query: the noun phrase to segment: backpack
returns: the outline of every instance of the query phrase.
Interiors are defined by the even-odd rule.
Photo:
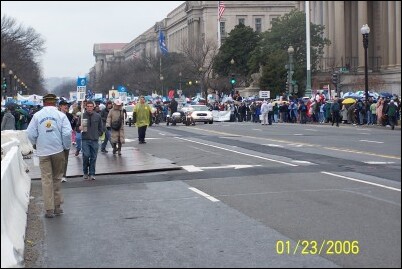
[[[111,122],[111,127],[112,129],[117,131],[120,130],[120,129],[122,125],[122,121],[121,112],[120,110],[120,115],[118,119],[116,120]]]

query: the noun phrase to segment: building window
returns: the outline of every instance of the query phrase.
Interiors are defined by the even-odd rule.
[[[255,18],[255,31],[260,33],[262,30],[262,22],[261,18]]]
[[[225,22],[220,22],[220,32],[223,37],[226,31],[225,26]]]
[[[239,18],[238,21],[239,26],[240,24],[245,25],[245,18]]]

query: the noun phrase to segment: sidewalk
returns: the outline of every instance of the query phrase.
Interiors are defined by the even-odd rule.
[[[97,156],[96,169],[96,176],[101,175],[133,173],[152,171],[176,170],[182,168],[173,164],[170,160],[158,158],[145,153],[141,152],[136,148],[132,147],[122,147],[122,156],[112,154],[111,150],[107,153],[103,153],[99,152]],[[75,157],[75,147],[71,147],[69,154],[69,158],[67,170],[67,178],[83,176],[82,167],[82,153]],[[32,159],[25,159],[28,165],[30,170],[28,174],[32,180],[40,179],[41,178],[39,166],[33,166],[33,162]]]

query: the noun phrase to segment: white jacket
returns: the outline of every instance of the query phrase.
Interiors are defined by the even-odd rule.
[[[61,152],[65,149],[69,149],[71,145],[71,137],[72,131],[70,122],[65,114],[57,110],[57,108],[53,106],[46,106],[34,114],[27,129],[28,138],[32,144],[36,146],[38,156],[49,156]]]

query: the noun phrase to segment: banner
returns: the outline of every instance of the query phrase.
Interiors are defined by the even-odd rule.
[[[230,116],[231,112],[230,110],[228,111],[223,111],[213,110],[212,113],[214,122],[215,121],[230,121]]]
[[[109,90],[109,99],[114,100],[114,99],[118,99],[119,97],[119,92],[116,90]]]

